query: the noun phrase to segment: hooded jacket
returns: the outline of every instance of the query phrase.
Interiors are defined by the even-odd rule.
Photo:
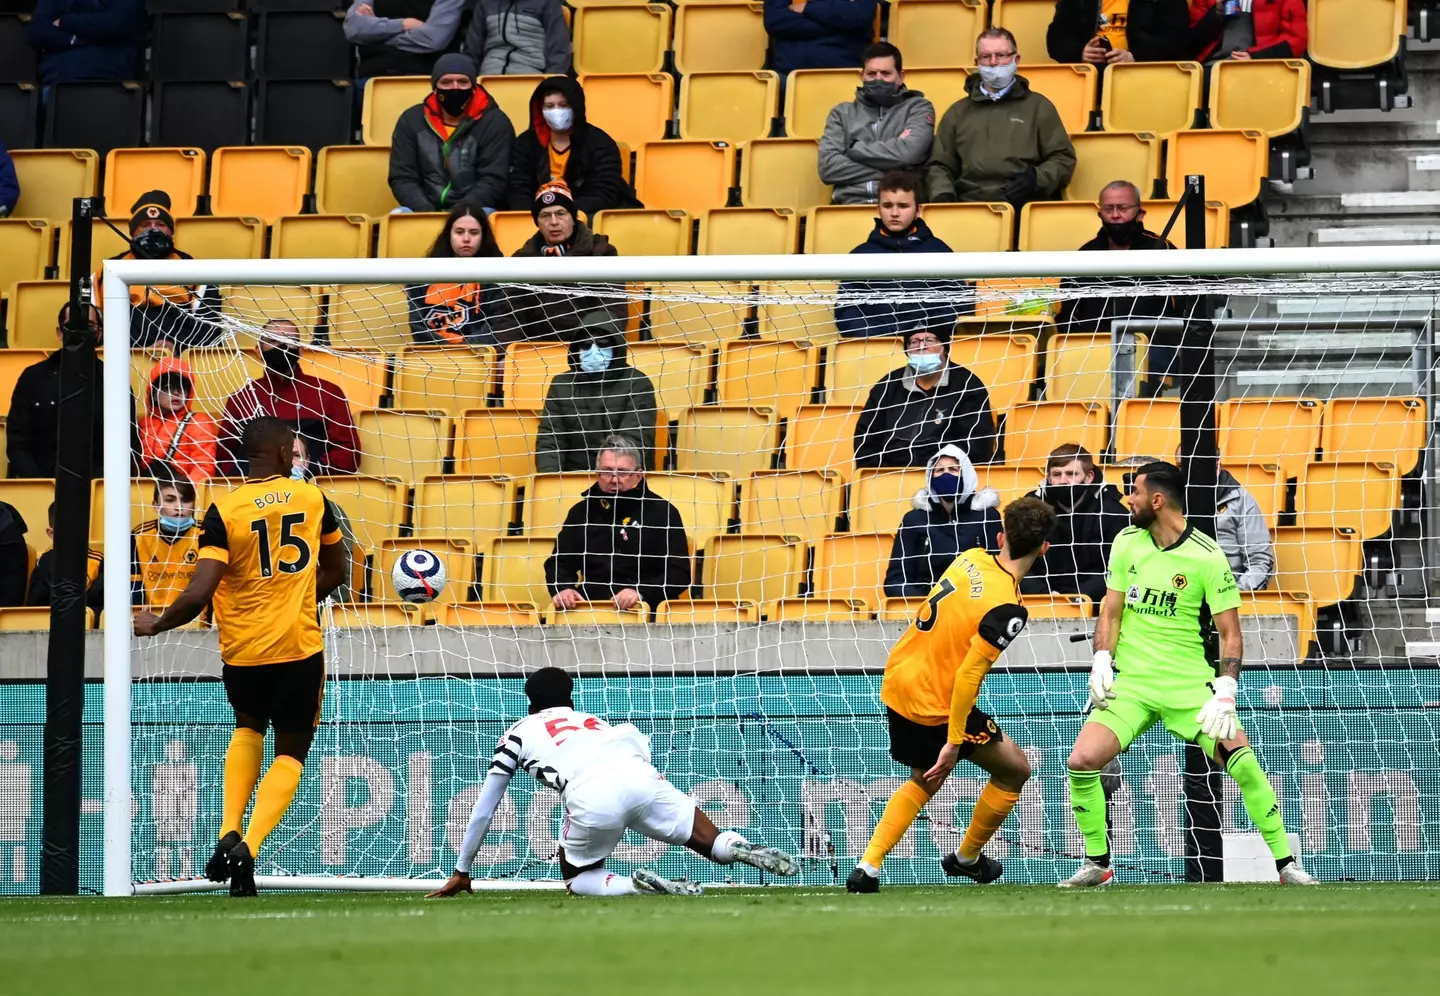
[[[1190,12],[1185,0],[1130,0],[1125,16],[1126,47],[1139,62],[1188,60],[1193,57],[1189,41]],[[1047,33],[1047,52],[1052,60],[1062,63],[1080,63],[1085,45],[1097,36],[1102,0],[1059,0]]]
[[[139,428],[142,466],[157,463],[169,464],[197,484],[208,480],[215,471],[218,427],[215,417],[193,408],[194,380],[190,366],[182,360],[166,358],[157,362],[151,372],[147,411],[139,421]],[[184,409],[177,411],[169,411],[159,408],[156,402],[159,378],[170,373],[183,378],[188,390],[188,397]]]
[[[927,484],[914,495],[913,509],[905,514],[896,533],[884,582],[884,590],[887,597],[924,598],[959,553],[975,547],[998,553],[1001,519],[997,510],[1000,503],[999,493],[990,488],[980,489],[975,469],[963,450],[956,446],[947,445],[940,448],[926,464]],[[930,487],[936,464],[943,455],[953,457],[960,462],[961,489],[948,512]]]
[[[1053,104],[1045,96],[1031,91],[1025,78],[1018,74],[999,100],[985,95],[977,73],[966,80],[967,97],[957,101],[946,111],[936,131],[928,168],[928,196],[932,202],[951,198],[964,202],[1003,202],[1007,182],[1031,165],[1036,170],[1036,190],[1031,200],[1056,200],[1072,177],[1077,162],[1074,147]]]
[[[478,82],[465,113],[448,139],[436,96],[433,91],[420,103],[403,111],[393,131],[388,183],[399,204],[418,212],[446,211],[465,201],[492,208],[503,208],[511,146],[515,134],[510,120]]]
[[[1216,538],[1226,555],[1240,591],[1260,590],[1267,587],[1276,565],[1270,535],[1264,514],[1254,498],[1229,471],[1222,468],[1218,472],[1215,527]]]
[[[837,104],[830,112],[819,144],[818,163],[820,180],[834,187],[832,202],[836,204],[874,203],[878,196],[878,182],[887,170],[922,169],[929,155],[936,121],[935,108],[920,90],[901,89],[890,106],[881,106],[868,101],[861,86],[853,101]]]
[[[1049,538],[1051,548],[1035,564],[1021,582],[1021,593],[1085,594],[1097,602],[1104,597],[1110,548],[1115,537],[1131,524],[1130,513],[1117,488],[1104,482],[1101,472],[1097,467],[1094,481],[1088,484],[1066,485],[1044,485],[1027,495],[1046,501],[1056,512],[1056,519]]]
[[[811,0],[799,14],[790,9],[791,0],[764,0],[764,25],[770,39],[771,67],[784,77],[794,69],[860,67],[864,50],[872,40],[878,0]]]
[[[247,465],[240,441],[243,424],[260,412],[300,427],[310,441],[310,467],[320,474],[349,474],[357,472],[360,455],[358,433],[344,392],[338,385],[298,369],[289,374],[267,369],[262,376],[249,382],[227,400],[222,418],[217,449],[217,474],[226,477],[243,476]]]
[[[842,337],[895,336],[921,326],[952,325],[961,311],[972,309],[973,305],[962,307],[954,302],[964,296],[964,283],[956,281],[880,280],[844,282],[838,288],[835,324]],[[917,217],[910,229],[898,234],[890,232],[878,218],[866,241],[851,250],[852,254],[922,253],[947,253],[952,251],[948,245],[933,234],[922,218]],[[901,301],[903,295],[923,295],[926,301]],[[855,303],[841,303],[857,295],[866,299]]]
[[[148,23],[144,0],[37,0],[27,30],[29,41],[39,54],[39,77],[42,84],[48,85],[58,82],[94,80],[136,80],[139,57],[144,47]]]
[[[572,286],[549,293],[530,286],[511,285],[506,288],[504,300],[497,305],[492,324],[501,342],[531,339],[571,339],[581,329],[583,316],[598,310],[606,311],[616,322],[624,322],[629,311],[623,287],[614,287],[605,295],[574,295]],[[605,235],[597,235],[577,218],[571,238],[565,245],[564,256],[617,256],[618,252]],[[518,257],[534,257],[547,255],[545,237],[538,231],[514,255]]]
[[[462,50],[477,60],[482,75],[563,74],[570,72],[572,55],[571,35],[561,0],[476,0]]]
[[[936,450],[947,443],[961,447],[973,463],[986,463],[993,457],[996,444],[995,423],[985,385],[968,368],[948,362],[942,370],[940,383],[933,390],[920,389],[915,373],[906,365],[881,378],[872,388],[858,420],[855,435],[855,462],[857,467],[926,467]]]
[[[1287,59],[1304,57],[1308,42],[1308,16],[1304,0],[1252,0],[1251,12],[1254,41],[1247,49],[1252,59]],[[1188,10],[1191,27],[1190,46],[1197,54],[1187,57],[1203,62],[1215,56],[1224,38],[1225,21],[1221,16],[1218,0],[1194,0]]]
[[[585,94],[578,82],[562,76],[546,79],[537,85],[529,103],[530,127],[513,141],[509,167],[508,205],[511,210],[532,210],[538,188],[554,179],[563,179],[569,188],[577,209],[592,221],[595,213],[602,210],[643,207],[630,184],[623,177],[619,147],[607,133],[587,121]],[[573,113],[569,150],[563,177],[552,177],[549,150],[551,131],[543,116],[542,105],[544,97],[552,93],[563,94]]]
[[[212,285],[132,285],[130,289],[131,311],[131,347],[138,348],[153,346],[163,342],[171,343],[177,352],[186,348],[217,345],[223,337],[223,326],[218,322],[221,306],[220,288]],[[92,303],[104,313],[103,266],[92,273]],[[175,249],[167,259],[172,261],[193,259],[188,253]],[[138,258],[132,250],[110,258],[121,260],[133,260]]]
[[[692,575],[687,537],[681,515],[672,504],[652,492],[643,480],[636,488],[614,495],[603,493],[598,484],[590,486],[568,513],[555,542],[554,552],[545,562],[546,583],[551,594],[574,587],[586,601],[608,601],[622,589],[636,588],[645,604],[652,609],[667,599],[678,597],[690,586]]]
[[[0,607],[18,607],[27,603],[27,573],[29,569],[29,553],[25,537],[29,529],[19,510],[6,502],[0,501]]]
[[[646,469],[654,466],[653,453],[658,412],[655,391],[647,375],[629,365],[625,338],[618,330],[591,338],[585,337],[571,343],[568,350],[569,371],[556,376],[551,382],[542,411],[535,447],[535,465],[538,473],[594,470],[600,445],[609,434],[623,434],[640,443]],[[596,374],[582,370],[580,359],[581,350],[593,342],[613,350],[609,368]]]
[[[357,79],[382,76],[429,75],[437,54],[448,49],[458,29],[468,0],[369,0],[375,16],[362,17],[353,12],[362,0],[355,0],[347,10],[343,27],[346,38],[358,47],[359,59]],[[406,32],[403,21],[408,16],[424,22],[419,27]]]

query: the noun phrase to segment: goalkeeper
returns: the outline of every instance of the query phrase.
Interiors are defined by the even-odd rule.
[[[1236,714],[1237,682],[1244,652],[1238,614],[1241,598],[1226,557],[1214,539],[1186,524],[1182,472],[1166,462],[1151,462],[1136,472],[1130,503],[1133,526],[1116,536],[1109,561],[1106,592],[1097,626],[1089,689],[1093,711],[1081,730],[1068,760],[1071,803],[1088,855],[1078,871],[1061,887],[1105,886],[1112,883],[1102,769],[1158,720],[1176,737],[1197,745],[1224,767],[1240,786],[1246,810],[1273,854],[1281,884],[1317,884],[1292,855],[1276,795],[1259,764]],[[1220,640],[1220,667],[1212,668],[1205,645],[1212,618]]]

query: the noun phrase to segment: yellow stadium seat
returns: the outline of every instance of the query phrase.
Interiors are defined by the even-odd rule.
[[[194,404],[202,410],[217,416],[222,413],[229,397],[249,381],[263,375],[264,368],[254,351],[239,351],[224,347],[187,349],[183,357],[191,369],[195,392]],[[138,366],[132,360],[132,367]]]
[[[1007,252],[1013,247],[1014,211],[1010,204],[998,203],[928,204],[922,208],[921,214],[933,233],[955,252]],[[925,4],[933,0],[918,0]]]
[[[57,349],[59,342],[57,319],[60,309],[69,299],[69,282],[64,280],[47,281],[21,281],[9,288],[10,294],[8,318],[9,344],[12,349]],[[7,390],[4,403],[9,404],[10,394]]]
[[[423,622],[421,606],[405,602],[384,602],[359,602],[336,605],[330,618],[337,627],[342,629],[379,627],[386,628],[419,625]]]
[[[691,239],[691,219],[687,212],[680,210],[627,209],[603,211],[596,213],[594,229],[597,233],[606,235],[622,256],[672,255],[689,255]]]
[[[48,509],[54,498],[55,483],[53,479],[12,479],[0,481],[0,500],[12,506],[19,512],[27,527],[25,540],[38,556],[51,548],[52,540],[45,534],[49,521]]]
[[[648,143],[644,146],[637,171],[637,194],[641,201],[686,211],[691,217],[701,216],[710,209],[726,206],[730,190],[735,182],[735,150],[733,146],[707,141],[666,141]]]
[[[1052,594],[1025,594],[1021,596],[1021,604],[1027,611],[1030,619],[1064,619],[1087,620],[1094,615],[1094,603],[1087,595]]]
[[[339,348],[377,348],[392,351],[412,341],[409,300],[402,285],[340,285],[329,297],[329,327],[331,344]]]
[[[0,350],[0,416],[8,415],[15,385],[21,373],[28,367],[40,362],[52,351],[59,346],[56,331],[52,326],[50,333],[50,339],[44,348],[19,347],[12,338],[10,348]],[[59,304],[51,315],[50,322],[53,327]]]
[[[516,74],[512,75],[487,75],[480,77],[479,82],[502,112],[507,116],[518,136],[531,127],[530,102],[536,87],[547,77],[543,74]]]
[[[13,161],[20,188],[20,197],[11,214],[17,218],[39,218],[58,224],[73,218],[73,198],[94,196],[97,192],[99,158],[92,149],[10,149],[9,153]]]
[[[151,480],[133,478],[130,484],[131,528],[136,528],[146,521],[155,518],[155,483]],[[91,482],[91,505],[89,527],[89,541],[93,547],[104,548],[104,480],[97,479]],[[205,485],[199,485],[196,494],[196,518],[203,518],[209,499]],[[44,520],[40,524],[43,531]]]
[[[338,475],[318,478],[314,481],[329,498],[337,504],[345,514],[360,546],[374,550],[386,539],[394,536],[402,526],[408,524],[407,511],[408,486],[398,480],[373,478],[355,475]]]
[[[1169,139],[1167,154],[1167,172],[1170,191],[1183,190],[1185,176],[1192,174],[1205,175],[1206,200],[1220,201],[1232,210],[1251,203],[1259,197],[1262,180],[1267,173],[1269,160],[1268,141],[1262,132],[1206,129],[1178,132]]]
[[[740,483],[740,520],[742,533],[780,533],[799,536],[807,541],[814,541],[833,531],[841,511],[844,481],[838,472],[831,470],[786,470],[757,472]]]
[[[1070,136],[1078,159],[1076,169],[1063,195],[1068,200],[1095,202],[1103,188],[1114,180],[1127,180],[1135,184],[1141,193],[1142,201],[1150,195],[1160,174],[1160,140],[1151,133],[1093,132]],[[1148,221],[1155,225],[1156,219],[1149,216]]]
[[[437,625],[452,627],[537,626],[541,624],[541,614],[533,603],[483,602],[466,602],[441,605],[437,614]]]
[[[438,407],[453,416],[460,416],[465,410],[483,408],[492,392],[496,357],[494,348],[489,346],[423,346],[405,348],[396,356],[394,406],[401,409],[431,406]]]
[[[1038,359],[1035,333],[989,331],[1005,327],[1002,322],[973,322],[962,319],[958,324],[958,333],[951,343],[950,362],[968,368],[986,387],[992,409],[997,418],[1028,399],[1030,386],[1036,380]],[[970,334],[971,329],[980,330],[980,334]]]
[[[1280,513],[1285,510],[1287,494],[1286,480],[1277,464],[1235,464],[1226,462],[1223,466],[1256,501],[1271,531],[1277,527]]]
[[[388,354],[372,350],[341,350],[307,348],[302,350],[301,370],[329,382],[341,391],[352,408],[377,408],[389,382],[390,363]]]
[[[681,283],[671,282],[651,287],[649,322],[652,338],[658,341],[679,342],[694,346],[709,347],[741,336],[752,310],[750,283],[715,283],[711,282]]]
[[[679,111],[680,138],[737,144],[769,136],[773,118],[778,116],[778,75],[769,71],[707,72],[684,76],[681,86]],[[707,7],[689,4],[680,8],[682,17],[688,12]]]
[[[793,254],[797,248],[799,216],[788,208],[751,208],[714,208],[701,217],[697,251],[701,255]]]
[[[900,598],[886,597],[882,602],[876,615],[877,621],[904,622],[910,622],[917,618],[920,609],[927,604],[927,600],[919,598]]]
[[[363,94],[362,133],[364,145],[373,146],[390,146],[397,120],[406,109],[422,102],[431,91],[432,85],[428,76],[409,77],[374,77],[366,80]]]
[[[566,344],[554,342],[514,342],[507,347],[503,376],[505,407],[516,409],[539,409],[543,407],[552,378],[569,370]]]
[[[1019,248],[1023,251],[1072,251],[1094,238],[1100,226],[1097,203],[1093,201],[1070,200],[1049,202],[1032,202],[1022,207],[1019,234]],[[1217,200],[1206,199],[1207,248],[1223,247],[1228,239],[1228,207]],[[1174,210],[1176,201],[1146,201],[1143,205],[1146,212],[1145,224],[1158,234],[1164,227]],[[1177,248],[1188,248],[1183,216],[1170,231],[1168,238]]]
[[[269,224],[281,216],[299,214],[310,186],[311,152],[306,147],[254,146],[221,148],[213,154],[209,191],[214,212],[223,215],[254,215]]]
[[[765,63],[769,41],[764,22],[764,4],[760,2],[713,3],[708,1],[699,3],[680,2],[675,20],[674,50],[676,68],[683,76],[681,89],[691,73],[738,72],[760,70]]]
[[[835,283],[823,281],[765,281],[759,287],[762,302],[757,309],[757,326],[760,337],[770,339],[800,339],[827,346],[838,340],[838,331],[834,322],[835,297],[839,286]]]
[[[536,223],[528,211],[499,211],[489,216],[489,222],[501,252],[507,256],[514,255],[537,231]]]
[[[440,535],[417,535],[404,538],[393,538],[382,541],[378,549],[380,576],[385,579],[387,587],[396,561],[403,552],[424,549],[436,555],[445,565],[447,582],[436,602],[440,604],[470,601],[470,588],[475,579],[473,549],[466,540]]]
[[[1106,67],[1101,99],[1102,123],[1105,131],[1150,132],[1165,137],[1191,127],[1201,103],[1203,70],[1198,62],[1130,62],[1112,64]]]
[[[500,537],[492,541],[483,560],[483,580],[482,597],[487,601],[550,606],[551,596],[545,582],[544,562],[553,553],[554,543],[552,539],[540,539],[524,537]]]
[[[198,216],[177,220],[175,228],[176,243],[186,252],[197,259],[230,259],[259,258],[263,255],[266,230],[265,222],[255,217]]]
[[[92,222],[91,270],[98,271],[104,260],[128,252],[130,247],[123,234],[127,230],[128,219],[124,217],[107,219],[120,231],[110,228],[104,219],[95,218]],[[70,274],[71,252],[71,222],[67,221],[56,225],[59,237],[54,261],[61,279],[68,279]],[[177,237],[181,222],[177,220]]]
[[[444,461],[449,452],[451,420],[443,411],[370,410],[357,412],[356,418],[361,456],[359,472],[368,476],[397,478],[403,481],[416,481],[425,477],[442,473]]]
[[[1107,399],[1113,398],[1112,376],[1113,356],[1111,334],[1058,333],[1047,339],[1045,370],[1045,399],[1052,401]],[[1138,335],[1134,362],[1138,370],[1144,369],[1148,353],[1148,337]]]
[[[388,185],[388,175],[390,151],[388,134],[380,145],[333,146],[322,148],[319,154],[315,182],[317,209],[323,214],[357,214],[375,217],[385,216],[398,205]]]
[[[847,254],[866,240],[876,224],[876,208],[872,205],[825,205],[812,208],[807,214],[807,224],[803,250],[808,254]]]
[[[386,215],[379,220],[379,233],[376,254],[378,258],[425,258],[443,228],[447,215],[443,212],[416,212]]]
[[[810,622],[821,623],[844,622],[853,623],[868,622],[875,612],[860,599],[813,597],[805,596],[780,599],[765,607],[766,618],[772,622]]]
[[[778,444],[778,424],[773,409],[736,406],[704,406],[690,409],[680,417],[677,438],[677,469],[681,471],[723,471],[738,479],[756,471],[771,469],[773,455]]]
[[[863,534],[854,533],[828,536],[816,543],[814,569],[815,596],[836,597],[861,601],[871,610],[877,609],[884,600],[883,582],[893,543],[892,534]]]
[[[828,405],[861,407],[865,404],[871,390],[880,379],[906,363],[903,339],[896,337],[867,337],[840,340],[830,345],[826,376],[827,387],[824,399]]]
[[[244,349],[256,349],[258,331],[265,322],[272,319],[287,319],[295,322],[301,330],[303,340],[309,340],[314,329],[319,325],[323,296],[318,289],[291,285],[246,284],[221,286],[221,314],[243,320],[250,328],[237,331],[237,344]],[[343,346],[341,339],[331,339],[336,346]]]
[[[663,602],[656,611],[656,622],[660,624],[681,625],[701,625],[755,623],[760,621],[759,608],[753,602],[724,600],[677,599]]]
[[[1290,133],[1300,127],[1304,110],[1310,103],[1310,64],[1302,59],[1226,60],[1215,63],[1210,80],[1209,105],[1211,124],[1214,128],[1256,130],[1271,138]]]
[[[0,416],[0,479],[4,479],[8,474],[8,458],[6,454],[6,420],[4,416]],[[8,405],[8,401],[4,404]]]
[[[414,529],[419,534],[441,534],[466,540],[474,550],[488,549],[491,540],[505,535],[514,510],[515,490],[513,481],[509,477],[449,475],[445,476],[429,476],[417,484],[414,505]]]
[[[370,255],[371,224],[367,216],[361,215],[298,215],[279,218],[274,221],[270,258],[364,258]]]
[[[1394,59],[1399,49],[1400,39],[1407,34],[1407,4],[1401,0],[1310,0],[1308,8],[1308,55],[1316,64],[1337,70],[1354,70],[1375,67]]]
[[[717,379],[718,397],[721,404],[772,408],[783,418],[791,418],[799,406],[810,403],[818,368],[818,348],[803,341],[742,341],[732,340],[721,344]]]
[[[586,472],[535,474],[524,483],[525,495],[521,505],[521,521],[524,534],[530,537],[554,538],[572,507],[581,500],[582,493],[595,483],[595,473]],[[653,482],[655,475],[647,475],[647,482]]]
[[[953,64],[946,68],[924,67],[911,68],[907,57],[905,68],[905,81],[908,89],[920,91],[933,104],[937,125],[950,106],[967,97],[965,84],[969,74],[965,69]],[[968,55],[961,61],[968,61],[972,56]]]
[[[1092,112],[1097,108],[1099,74],[1095,66],[1088,64],[1060,64],[1038,65],[1029,56],[1023,56],[1020,70],[1031,90],[1048,98],[1055,107],[1067,131],[1080,134],[1088,129]]]
[[[892,533],[898,529],[902,517],[914,507],[912,503],[916,492],[928,484],[924,468],[898,470],[863,468],[857,471],[852,481],[848,512],[852,533]]]
[[[455,472],[461,474],[527,476],[534,472],[534,446],[539,427],[538,412],[507,409],[473,409],[462,414],[457,430]]]
[[[1276,559],[1276,573],[1272,583],[1280,591],[1296,594],[1307,593],[1316,610],[1350,598],[1363,566],[1361,539],[1355,531],[1346,528],[1289,526],[1274,529],[1274,544]]]
[[[975,466],[980,488],[993,488],[1000,496],[1000,505],[1002,509],[1012,501],[1024,496],[1037,488],[1044,481],[1045,473],[1042,462],[1041,466],[1006,464],[984,464]]]
[[[814,470],[835,469],[843,479],[848,479],[852,472],[855,427],[862,407],[829,404],[801,406],[788,423],[786,441],[787,465],[791,470]]]
[[[1419,397],[1369,397],[1365,398],[1332,398],[1326,402],[1322,425],[1321,447],[1326,461],[1363,461],[1374,460],[1393,463],[1402,475],[1413,472],[1426,439],[1427,425],[1425,402]]]
[[[785,97],[786,134],[792,138],[818,139],[822,137],[829,113],[837,104],[853,100],[861,81],[858,69],[813,69],[792,71],[789,76]]]
[[[1022,66],[1021,73],[1026,74],[1029,64],[1053,64],[1048,54],[1046,39],[1048,28],[1054,16],[1054,4],[1046,0],[995,0],[990,24],[1008,29],[1015,36]]]
[[[551,604],[542,609],[542,616],[545,624],[555,626],[602,626],[636,624],[644,624],[648,621],[649,607],[642,602],[627,610],[620,610],[611,602],[582,602],[569,609],[560,609]]]
[[[141,195],[157,189],[165,191],[170,197],[171,205],[169,213],[176,218],[194,215],[200,194],[205,193],[206,154],[197,148],[121,148],[111,150],[106,157],[103,193],[108,211],[118,216],[129,217],[133,205]],[[215,213],[246,213],[238,211],[223,211],[215,204]]]
[[[47,606],[35,606],[33,607],[8,607],[0,608],[0,631],[9,632],[48,632],[50,628],[51,607]]]
[[[977,36],[986,27],[987,10],[983,0],[895,0],[891,3],[888,37],[904,54],[906,67],[947,67],[955,64],[959,53],[973,53]],[[961,60],[969,62],[969,55],[964,55]]]
[[[8,219],[0,219],[0,296],[8,296],[17,281],[43,280],[49,262],[54,232],[49,223],[42,219]]]
[[[702,571],[702,589],[706,599],[742,601],[764,604],[797,594],[805,576],[807,546],[796,537],[777,534],[765,535],[723,535],[715,537],[705,544]]]
[[[1005,425],[1005,452],[1007,462],[1025,464],[1042,465],[1052,450],[1063,443],[1078,443],[1095,455],[1104,452],[1108,430],[1108,409],[1106,405],[1079,401],[1055,401],[1020,404],[1011,409]]]
[[[1314,458],[1319,445],[1323,405],[1314,398],[1235,399],[1223,402],[1217,408],[1217,424],[1222,463],[1276,463],[1288,479],[1299,477]]]
[[[1343,527],[1353,529],[1363,541],[1376,538],[1390,531],[1393,514],[1400,506],[1400,479],[1394,464],[1376,462],[1310,463],[1298,485],[1296,495],[1297,525],[1304,527]]]
[[[647,474],[646,483],[654,493],[672,503],[680,514],[692,544],[699,545],[710,537],[725,532],[733,515],[734,485],[728,476],[657,473]],[[522,507],[522,522],[526,536],[555,537],[569,511],[580,498],[581,494],[595,482],[594,473],[535,474],[526,485],[526,497]]]
[[[657,401],[666,421],[676,420],[685,409],[703,404],[705,391],[710,377],[710,354],[707,349],[682,343],[643,342],[629,344],[627,348],[631,364],[647,376],[655,390]]]
[[[818,141],[812,138],[759,138],[746,143],[742,148],[740,185],[742,202],[748,207],[786,208],[801,213],[830,202],[833,188],[819,180],[818,172]]]
[[[1116,459],[1121,461],[1145,457],[1174,461],[1180,447],[1180,399],[1155,398],[1151,399],[1127,398],[1122,401],[1117,409],[1114,444]]]
[[[612,74],[580,76],[579,81],[585,92],[587,121],[604,130],[618,142],[622,142],[634,149],[664,138],[667,124],[671,120],[674,104],[673,77],[663,73],[644,74]]]
[[[1310,646],[1314,640],[1316,630],[1315,607],[1306,595],[1274,590],[1241,592],[1242,604],[1239,611],[1242,617],[1264,617],[1285,616],[1295,620],[1297,636],[1296,657],[1303,660],[1308,654]]]
[[[577,10],[573,18],[574,68],[579,75],[598,73],[658,73],[662,70],[665,54],[670,46],[672,13],[670,7],[658,4],[587,4]]]

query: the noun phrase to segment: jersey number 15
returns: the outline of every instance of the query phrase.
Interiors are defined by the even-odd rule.
[[[251,531],[257,534],[261,576],[271,578],[276,567],[283,573],[292,574],[302,572],[308,565],[312,556],[310,548],[306,541],[292,532],[292,528],[304,524],[306,517],[305,512],[287,514],[281,517],[279,544],[282,551],[286,546],[294,548],[297,554],[292,561],[280,560],[277,564],[273,559],[268,519],[258,519],[251,522]]]

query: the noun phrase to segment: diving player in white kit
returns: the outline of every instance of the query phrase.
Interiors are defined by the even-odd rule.
[[[574,895],[609,896],[636,894],[698,895],[704,890],[696,883],[669,880],[646,868],[636,869],[629,878],[605,872],[603,865],[629,828],[655,841],[685,846],[717,864],[728,865],[738,861],[777,875],[794,876],[800,869],[792,857],[778,849],[753,845],[733,830],[721,832],[693,799],[664,779],[651,763],[648,738],[630,723],[615,725],[572,708],[573,680],[562,669],[550,667],[535,672],[525,683],[530,715],[511,726],[501,738],[472,813],[454,872],[443,886],[426,897],[445,897],[471,891],[471,867],[511,778],[518,768],[561,794],[566,813],[561,834],[560,863],[567,890]]]

